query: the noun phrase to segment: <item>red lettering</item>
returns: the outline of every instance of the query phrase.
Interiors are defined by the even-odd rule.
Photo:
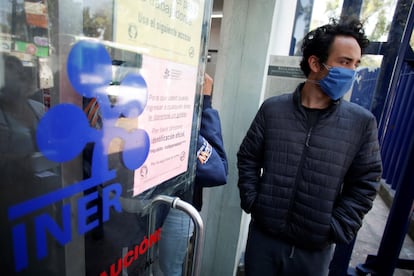
[[[123,258],[119,258],[118,261],[110,266],[110,276],[118,276],[121,272],[123,267],[126,268],[130,266],[134,261],[138,259],[139,255],[145,254],[147,250],[160,240],[161,234],[161,227],[154,232],[150,236],[149,240],[146,236],[139,245],[137,244],[133,249],[129,250]],[[108,276],[108,272],[104,271],[100,273],[100,276]]]
[[[151,234],[150,237],[150,245],[148,246],[152,247],[159,239],[158,238],[158,234],[157,236],[158,229],[157,231]]]
[[[147,251],[149,247],[149,242],[147,238],[145,237],[143,241],[141,242],[139,250],[140,255],[146,254],[144,253]]]
[[[120,274],[122,270],[122,258],[119,258],[117,264],[118,264],[116,272],[115,269],[116,264],[112,264],[110,267],[110,276],[116,276]]]
[[[136,245],[134,249],[134,260],[136,260],[138,258],[139,254],[139,245]]]
[[[132,263],[134,260],[133,258],[129,258],[134,254],[134,250],[130,250],[124,257],[124,260],[123,264],[125,268],[129,267]]]

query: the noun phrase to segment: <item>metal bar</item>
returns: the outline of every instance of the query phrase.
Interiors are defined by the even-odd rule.
[[[356,238],[355,238],[348,244],[337,244],[335,247],[334,255],[333,255],[329,268],[329,276],[345,276],[349,275],[348,271],[351,258],[353,250],[356,240]]]
[[[190,204],[184,201],[177,197],[173,197],[164,195],[158,195],[152,200],[151,204],[151,208],[149,220],[149,234],[153,233],[155,230],[156,217],[154,215],[154,211],[159,204],[168,204],[170,208],[174,208],[180,210],[184,212],[190,216],[194,224],[194,249],[192,257],[192,265],[191,276],[199,276],[201,271],[202,250],[204,243],[204,227],[202,219],[197,209]],[[150,260],[153,260],[153,251],[151,247],[149,254]]]
[[[382,80],[378,83],[371,106],[371,111],[376,117],[379,123],[380,135],[383,135],[387,130],[387,124],[386,120],[388,117],[389,107],[392,106],[395,96],[395,88],[398,82],[400,70],[404,59],[402,55],[403,55],[407,52],[406,48],[409,47],[409,40],[411,36],[411,32],[413,23],[413,18],[411,13],[412,9],[412,0],[398,0],[389,34],[388,40],[383,50],[386,54],[383,59],[379,79]],[[382,145],[383,136],[380,136],[380,141]]]
[[[410,167],[414,160],[414,139],[411,139],[409,147],[407,151],[407,156],[404,163],[404,167],[399,178],[399,182],[384,232],[378,251],[377,256],[368,256],[366,262],[357,266],[357,271],[365,274],[370,273],[374,275],[380,275],[389,276],[393,275],[394,271],[397,266],[399,261],[398,257],[400,253],[408,227],[409,222],[412,212],[414,193],[414,189],[412,189],[412,180],[414,177],[414,172]]]
[[[194,227],[195,234],[194,232],[195,237],[194,244],[194,250],[192,258],[192,271],[191,275],[196,276],[200,275],[201,271],[202,250],[204,243],[204,227],[202,219],[198,211],[190,204],[178,198],[173,201],[172,207],[183,211],[187,213],[192,219],[194,223],[195,229]]]
[[[357,18],[359,18],[361,13],[362,5],[362,0],[344,0],[341,12],[341,18],[342,18],[350,16],[354,16]]]

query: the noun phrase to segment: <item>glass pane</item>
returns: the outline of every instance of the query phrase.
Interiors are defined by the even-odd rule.
[[[0,224],[0,267],[4,275],[143,275],[157,260],[157,254],[149,254],[150,250],[155,249],[160,237],[160,226],[167,213],[164,208],[151,209],[151,199],[160,194],[177,196],[186,201],[192,201],[191,183],[194,176],[195,149],[200,111],[199,77],[208,23],[204,15],[206,1],[192,0],[136,1],[132,0],[0,0]],[[154,228],[150,231],[149,223],[151,212],[155,213]]]
[[[364,55],[361,60],[361,64],[357,69],[356,77],[353,85],[352,92],[349,96],[351,101],[360,105],[370,110],[374,94],[375,88],[376,87],[383,57],[379,55]]]
[[[317,27],[328,23],[331,17],[338,18],[341,12],[342,4],[342,0],[301,0],[297,2],[297,6],[296,15],[292,40],[292,44],[291,55],[301,55],[301,50],[302,40],[305,35],[311,30]]]
[[[371,0],[369,1],[363,1],[361,13],[361,18],[365,23],[365,30],[369,40],[374,41],[383,42],[387,41],[389,32],[395,9],[398,0],[377,0],[373,1]]]
[[[339,18],[343,4],[343,0],[315,0],[313,5],[311,22],[309,31],[310,30],[314,29],[322,25],[329,23],[329,19],[332,18]]]
[[[293,40],[297,43],[294,47],[294,53],[299,54],[301,42],[302,39],[307,32],[321,25],[329,23],[329,18],[339,18],[340,16],[344,0],[302,0],[298,2],[297,9],[297,17],[295,23],[295,29],[293,35]],[[361,20],[365,22],[365,30],[370,41],[377,41],[382,42],[387,41],[389,31],[397,2],[397,0],[387,0],[385,1],[379,0],[373,1],[363,1],[360,16]],[[309,12],[311,16],[309,21]]]

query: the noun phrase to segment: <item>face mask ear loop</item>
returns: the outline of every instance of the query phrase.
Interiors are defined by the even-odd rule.
[[[324,63],[318,63],[321,65],[323,65],[319,67],[321,68],[319,69],[322,69],[322,66],[328,71],[328,74],[330,69],[329,66]],[[306,79],[306,82],[309,82],[314,84],[319,85],[319,81],[315,80]]]
[[[330,71],[332,68],[332,66],[327,65],[324,63],[321,64],[327,69],[325,70]]]

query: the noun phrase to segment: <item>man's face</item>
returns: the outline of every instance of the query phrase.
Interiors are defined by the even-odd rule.
[[[329,56],[326,62],[326,65],[331,66],[337,67],[341,67],[355,70],[359,66],[361,59],[361,49],[359,45],[356,40],[352,37],[348,36],[336,36],[333,43],[331,47]]]

